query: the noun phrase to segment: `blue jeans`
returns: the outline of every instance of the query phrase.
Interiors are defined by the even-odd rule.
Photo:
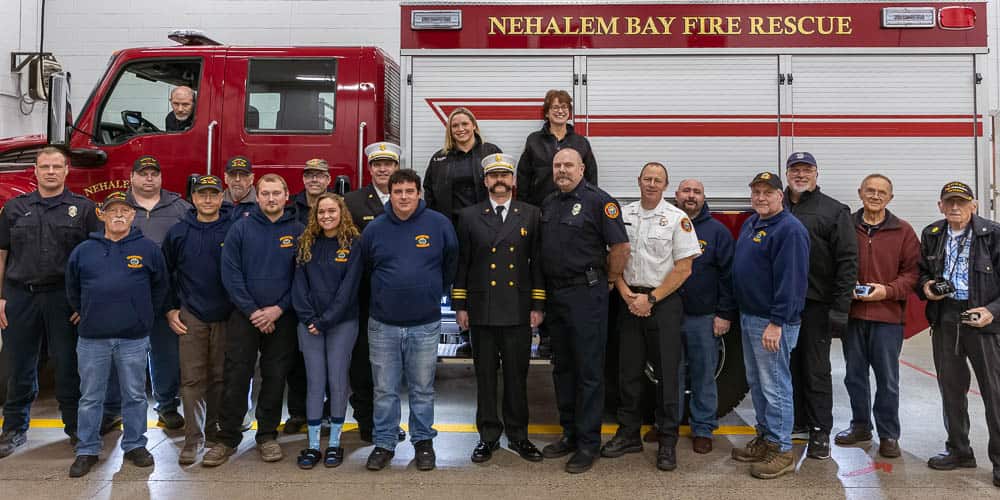
[[[757,435],[778,444],[781,452],[786,452],[792,448],[791,435],[794,422],[794,410],[792,380],[789,365],[791,352],[797,342],[800,325],[780,324],[782,331],[778,351],[774,352],[767,351],[763,346],[762,340],[764,331],[770,321],[766,318],[743,313],[741,319],[744,361],[747,379],[755,411]]]
[[[691,391],[689,420],[693,437],[711,437],[714,430],[718,428],[717,409],[717,388],[715,378],[715,370],[718,364],[720,339],[714,336],[713,329],[715,314],[707,315],[684,315],[682,330],[685,348],[686,369]],[[683,384],[685,376],[680,378]]]
[[[899,358],[903,342],[903,325],[850,318],[846,332],[842,339],[842,343],[846,366],[846,372],[844,382],[850,398],[852,410],[852,424],[861,426],[871,429],[871,415],[874,410],[875,422],[879,437],[897,439],[900,435],[899,406]],[[870,389],[869,368],[874,372],[876,380],[876,391],[873,409]]]
[[[374,443],[376,447],[392,450],[396,447],[398,427],[401,419],[401,407],[400,396],[402,381],[405,373],[409,398],[409,429],[412,442],[433,439],[438,434],[432,427],[434,419],[434,382],[440,331],[440,320],[428,324],[406,327],[389,325],[370,318],[368,325],[371,364],[374,383]]]
[[[81,384],[81,397],[78,413],[78,432],[79,442],[76,448],[76,455],[99,455],[101,448],[100,432],[104,401],[112,365],[118,371],[121,392],[123,425],[124,429],[121,447],[125,452],[145,446],[147,442],[145,435],[147,427],[147,402],[145,393],[146,361],[150,347],[149,339],[95,339],[80,337],[77,344],[78,367]]]
[[[150,379],[154,398],[156,403],[154,410],[158,413],[176,411],[180,403],[179,395],[180,383],[179,347],[177,334],[170,329],[164,314],[157,313],[155,317],[153,328],[149,338],[150,343],[149,362]]]

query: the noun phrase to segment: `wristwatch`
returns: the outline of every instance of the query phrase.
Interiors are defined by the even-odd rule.
[[[650,304],[655,305],[658,299],[656,297],[652,292],[648,293],[647,294],[647,298]]]

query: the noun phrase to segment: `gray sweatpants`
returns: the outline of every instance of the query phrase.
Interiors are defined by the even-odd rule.
[[[329,390],[329,405],[331,418],[343,421],[350,392],[349,371],[352,352],[358,335],[358,320],[354,319],[337,324],[333,329],[314,335],[309,333],[305,325],[299,324],[298,331],[299,347],[305,362],[307,382],[306,415],[307,421],[312,425],[317,425],[322,418],[324,400],[328,384]]]

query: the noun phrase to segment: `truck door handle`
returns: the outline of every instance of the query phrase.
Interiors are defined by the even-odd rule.
[[[206,175],[212,175],[213,150],[214,140],[214,131],[219,125],[217,121],[213,120],[208,126],[207,141],[207,161],[206,159],[207,170]]]
[[[363,170],[365,162],[364,158],[365,138],[365,131],[367,124],[363,121],[359,123],[358,136],[358,163],[357,167],[358,179],[357,185],[359,189],[363,184]]]

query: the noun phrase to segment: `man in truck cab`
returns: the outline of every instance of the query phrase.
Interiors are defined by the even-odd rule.
[[[162,189],[161,165],[157,159],[150,155],[142,155],[133,164],[128,195],[128,203],[137,208],[133,226],[142,230],[144,236],[161,246],[169,229],[184,218],[193,207],[176,193]],[[179,346],[177,336],[170,328],[164,310],[157,311],[153,318],[155,322],[150,336],[149,369],[153,393],[156,403],[154,408],[159,416],[158,423],[168,429],[178,429],[184,426],[184,419],[178,411],[180,382],[179,359]]]
[[[189,86],[178,86],[171,91],[169,102],[171,107],[171,113],[168,113],[165,119],[165,130],[169,132],[178,131],[183,131],[191,128],[194,118],[195,93]]]
[[[257,204],[256,192],[253,188],[254,178],[251,161],[247,158],[242,156],[236,156],[229,159],[226,164],[224,178],[227,188],[223,194],[223,201],[233,204],[232,217],[237,218],[249,216]]]

